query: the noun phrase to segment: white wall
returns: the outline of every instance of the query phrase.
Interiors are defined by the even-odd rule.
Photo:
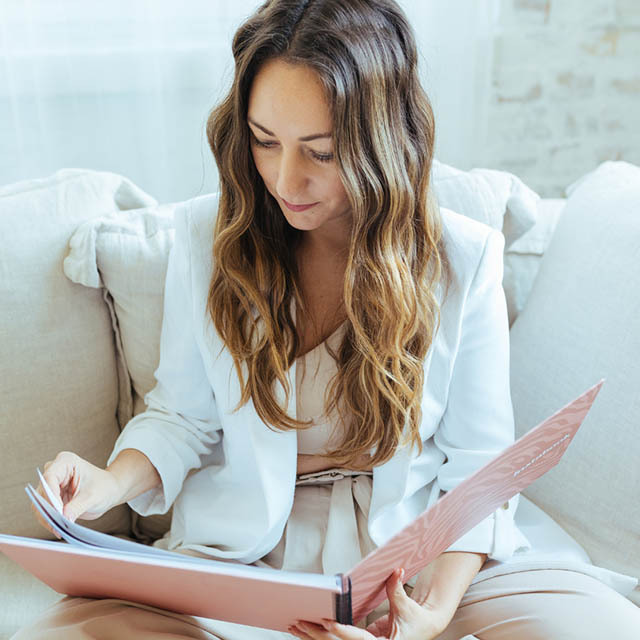
[[[623,160],[640,165],[640,0],[503,0],[498,33],[496,37],[484,165],[515,172],[531,187],[543,196],[563,197],[565,187],[606,160]]]

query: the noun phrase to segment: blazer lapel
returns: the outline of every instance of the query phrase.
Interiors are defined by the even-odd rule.
[[[246,509],[246,526],[253,529],[256,541],[263,541],[264,546],[275,546],[282,532],[293,502],[297,462],[297,435],[295,431],[277,430],[266,425],[258,415],[251,400],[235,412],[241,396],[241,387],[231,354],[218,336],[212,332],[208,340],[213,358],[208,371],[215,394],[224,434],[225,468],[221,473],[220,480],[224,479],[225,491],[235,491],[239,500],[252,507]],[[287,410],[289,415],[296,416],[295,375],[295,361],[287,373],[291,390]],[[285,395],[283,387],[277,383],[275,393],[279,403],[284,403]],[[243,364],[243,376],[248,374]]]

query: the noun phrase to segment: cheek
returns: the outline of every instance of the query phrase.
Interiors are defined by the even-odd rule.
[[[336,176],[332,182],[332,187],[331,187],[336,203],[342,205],[348,201],[348,196],[345,188],[339,176]]]
[[[269,186],[271,180],[269,170],[269,164],[265,160],[263,156],[252,147],[252,154],[255,166],[257,171],[263,180],[265,185]]]

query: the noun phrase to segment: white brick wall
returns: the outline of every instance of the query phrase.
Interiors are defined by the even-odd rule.
[[[567,185],[605,160],[624,160],[640,165],[640,0],[501,0],[501,17],[494,45],[494,58],[486,144],[482,156],[484,166],[512,171],[544,197],[561,197]]]

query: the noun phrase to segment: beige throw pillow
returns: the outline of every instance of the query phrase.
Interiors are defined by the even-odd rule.
[[[540,197],[513,174],[503,171],[480,168],[464,171],[434,160],[432,167],[432,183],[439,205],[484,223],[502,232],[505,237],[505,250],[509,249],[511,245],[533,227],[538,217],[537,205]]]
[[[528,187],[516,176],[508,172],[481,168],[463,171],[434,160],[432,170],[432,184],[440,206],[447,208],[488,225],[502,232],[505,238],[505,266],[503,280],[510,326],[524,305],[537,269],[540,256],[546,246],[543,241],[551,236],[553,218],[548,215],[549,210],[537,194]]]

